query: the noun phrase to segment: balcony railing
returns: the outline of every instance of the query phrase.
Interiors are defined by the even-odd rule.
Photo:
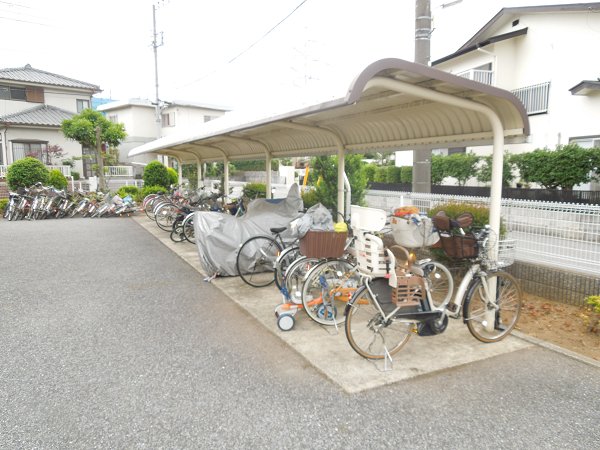
[[[513,90],[512,92],[524,105],[528,115],[535,114],[544,113],[548,111],[549,96],[550,82],[543,83]]]
[[[461,77],[462,77],[488,85],[494,85],[494,72],[489,70],[472,69],[456,74]]]
[[[112,177],[128,177],[133,178],[133,166],[106,166],[104,168],[105,176]]]

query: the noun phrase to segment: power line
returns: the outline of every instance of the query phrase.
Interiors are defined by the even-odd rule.
[[[303,0],[289,13],[282,19],[258,39],[245,49],[234,57],[229,60],[219,68],[216,69],[206,74],[201,77],[190,82],[180,87],[186,87],[204,79],[220,70],[224,67],[232,63],[242,56],[267,37],[271,33],[290,17],[301,7],[309,0]]]
[[[10,21],[25,23],[39,25],[49,27],[51,27],[51,25],[46,24],[39,22],[30,21],[26,20],[13,18],[9,17],[0,16],[0,19],[2,19]]]

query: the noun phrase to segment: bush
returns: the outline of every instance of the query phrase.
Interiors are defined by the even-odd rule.
[[[76,171],[71,171],[71,175],[73,178],[73,180],[80,180],[80,173]]]
[[[124,198],[129,195],[133,198],[135,199],[139,197],[140,191],[136,186],[121,186],[117,191],[117,195],[118,195],[122,198]]]
[[[374,164],[368,164],[364,166],[364,173],[366,178],[368,182],[374,182],[375,180],[378,167]]]
[[[147,186],[161,186],[163,190],[167,190],[172,183],[167,168],[163,164],[158,161],[153,161],[145,166],[143,176],[144,184]]]
[[[385,169],[385,183],[392,184],[400,183],[401,181],[401,169],[400,167],[392,166],[387,166],[383,169]]]
[[[461,214],[467,212],[473,214],[473,223],[472,228],[481,228],[488,224],[489,224],[489,208],[485,205],[454,202],[449,202],[444,204],[440,204],[429,210],[428,215],[429,217],[433,217],[438,211],[445,211],[450,218],[455,218]],[[500,230],[500,235],[502,236],[506,234],[506,229],[501,219]]]
[[[47,169],[43,163],[36,159],[31,157],[26,157],[26,158],[16,161],[8,167],[6,179],[10,189],[15,190],[22,187],[29,187],[38,182],[40,182],[45,185],[48,183],[49,173]]]
[[[243,195],[249,199],[252,200],[256,198],[266,198],[266,184],[262,183],[249,183],[244,186],[243,191]]]
[[[8,204],[9,200],[10,199],[3,198],[5,199],[0,199],[0,215],[4,215],[4,213]]]
[[[401,182],[404,183],[412,183],[413,177],[413,167],[411,166],[402,166],[401,169]]]
[[[600,294],[595,296],[590,296],[585,299],[590,315],[584,316],[588,328],[588,332],[591,332],[600,334]]]
[[[66,188],[68,183],[66,177],[62,173],[62,172],[56,169],[52,169],[49,173],[48,181],[49,185],[53,186],[57,189],[61,190]]]
[[[142,199],[147,196],[147,195],[161,192],[163,193],[168,192],[168,189],[166,189],[162,186],[155,185],[153,186],[146,186],[142,189],[141,194]]]
[[[312,189],[307,189],[301,194],[305,210],[319,203],[316,190]]]
[[[178,185],[178,177],[179,179],[178,172],[174,169],[169,167],[167,170],[169,177],[170,181],[170,185]]]

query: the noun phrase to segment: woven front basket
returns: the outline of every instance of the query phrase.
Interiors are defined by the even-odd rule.
[[[479,248],[478,247],[477,241],[473,235],[448,235],[444,233],[440,233],[440,239],[443,249],[447,256],[453,259],[466,259],[478,257]]]
[[[319,231],[309,230],[299,242],[300,253],[306,257],[315,258],[337,258],[343,256],[347,237],[347,232],[324,231]]]

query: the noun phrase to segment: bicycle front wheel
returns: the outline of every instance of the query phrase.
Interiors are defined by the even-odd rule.
[[[345,333],[348,341],[353,350],[363,357],[369,359],[384,359],[387,355],[391,356],[397,353],[407,343],[411,336],[412,324],[390,318],[386,320],[378,307],[377,301],[371,294],[366,286],[362,286],[355,293],[349,302],[346,311]],[[379,292],[378,296],[385,295],[385,290],[389,288],[387,279],[376,279],[370,284],[372,289]]]
[[[429,293],[432,301],[435,306],[438,307],[449,302],[452,296],[454,288],[454,284],[452,275],[447,267],[440,263],[435,261],[430,261],[423,266],[425,275],[425,279],[428,284]]]
[[[164,204],[155,211],[155,220],[159,228],[163,230],[168,232],[172,231],[174,222],[175,222],[178,214],[178,209],[175,205],[171,204]]]
[[[354,270],[355,266],[344,259],[334,259],[321,262],[310,270],[306,275],[302,291],[302,304],[309,317],[318,323],[326,325],[342,324],[345,320],[344,311],[348,302],[356,290],[360,280],[359,274]]]
[[[275,283],[278,289],[281,290],[283,283],[284,277],[287,270],[293,262],[301,256],[298,246],[291,246],[284,249],[280,254],[276,261],[275,266]]]
[[[522,300],[522,294],[517,281],[513,276],[505,272],[496,272],[479,279],[473,283],[466,296],[463,313],[465,321],[470,332],[476,339],[486,343],[500,341],[510,333],[516,324],[520,315]],[[486,290],[484,283],[489,284]]]
[[[196,242],[195,237],[195,232],[193,222],[193,217],[194,213],[191,213],[184,219],[183,224],[183,233],[186,240],[193,244],[197,243]]]
[[[255,287],[264,287],[269,285],[274,282],[274,267],[275,261],[282,249],[280,245],[273,238],[265,236],[256,236],[247,240],[239,249],[236,261],[236,267],[239,275],[246,284]]]

